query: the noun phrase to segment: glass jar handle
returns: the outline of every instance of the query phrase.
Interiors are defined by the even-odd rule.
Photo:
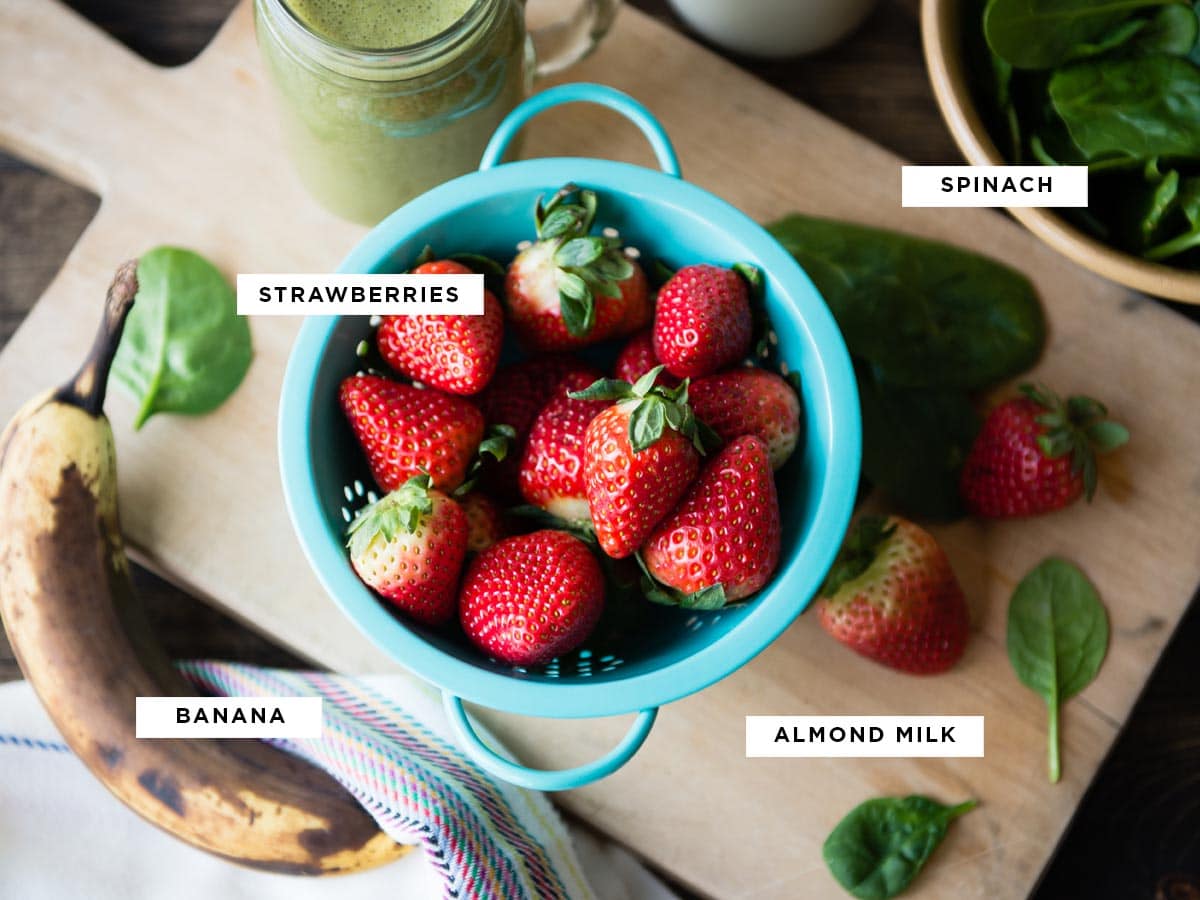
[[[581,60],[596,48],[612,26],[621,0],[579,0],[571,14],[567,18],[530,30],[537,62],[535,74],[539,77],[557,73]]]

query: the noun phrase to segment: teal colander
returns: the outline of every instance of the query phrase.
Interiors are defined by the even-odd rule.
[[[339,382],[360,367],[354,348],[371,331],[367,317],[311,318],[301,327],[285,374],[279,422],[279,449],[284,490],[296,533],[321,583],[346,614],[375,643],[405,667],[443,690],[447,714],[467,750],[483,768],[511,782],[542,790],[571,789],[607,775],[630,759],[646,738],[659,707],[719,681],[758,654],[805,609],[836,554],[852,510],[860,466],[860,418],[855,382],[846,346],[826,306],[805,273],[764,229],[721,199],[681,179],[675,152],[661,126],[642,105],[616,90],[590,83],[551,88],[522,103],[501,123],[485,151],[479,170],[437,187],[402,207],[371,231],[346,258],[339,272],[383,273],[404,271],[427,244],[442,254],[476,252],[507,260],[530,234],[534,200],[570,181],[595,190],[600,196],[602,224],[614,227],[648,259],[660,258],[674,264],[750,262],[764,272],[766,305],[778,338],[779,361],[800,375],[803,445],[778,475],[783,545],[780,568],[769,585],[748,604],[717,611],[691,611],[638,602],[609,610],[586,647],[539,667],[515,669],[488,659],[454,630],[429,629],[402,618],[359,582],[348,563],[342,535],[355,510],[374,496],[373,481],[336,400]],[[479,739],[464,710],[463,700],[519,714],[568,718],[639,713],[629,733],[609,754],[587,765],[552,772],[528,769],[500,756]],[[549,158],[499,164],[508,145],[525,121],[550,107],[579,100],[608,107],[631,119],[650,141],[662,172],[614,161],[585,158]]]

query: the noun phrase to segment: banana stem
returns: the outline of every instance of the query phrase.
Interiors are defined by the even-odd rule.
[[[55,392],[55,399],[79,407],[94,417],[102,414],[110,369],[120,341],[128,314],[133,304],[137,290],[137,259],[124,263],[119,267],[107,292],[104,315],[91,349],[75,376]]]

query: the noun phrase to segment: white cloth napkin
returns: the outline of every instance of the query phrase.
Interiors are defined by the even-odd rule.
[[[0,896],[26,900],[171,898],[175,900],[303,900],[307,898],[432,900],[442,896],[444,884],[420,852],[411,852],[395,863],[359,874],[317,879],[262,873],[229,864],[178,841],[146,822],[114,799],[65,746],[26,682],[0,684]],[[672,900],[676,897],[626,851],[577,827],[567,827],[580,863],[595,895],[603,900]],[[405,691],[405,678],[371,679],[376,689]]]

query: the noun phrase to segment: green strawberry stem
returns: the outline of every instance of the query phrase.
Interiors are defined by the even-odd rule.
[[[1049,716],[1048,735],[1048,775],[1051,783],[1058,783],[1060,779],[1059,717],[1059,704],[1056,696],[1047,700]]]
[[[643,574],[641,581],[642,592],[647,600],[662,605],[701,610],[715,610],[723,608],[729,603],[722,583],[718,583],[698,590],[688,595],[657,580],[650,571],[639,550],[633,555]]]
[[[688,379],[672,389],[654,383],[665,366],[659,365],[644,374],[633,384],[617,379],[602,378],[580,391],[567,393],[570,398],[580,400],[637,401],[629,413],[628,436],[631,447],[635,454],[643,451],[658,441],[666,428],[670,428],[692,442],[702,456],[712,445],[713,432],[698,422],[688,402]]]
[[[1070,454],[1072,459],[1072,473],[1082,474],[1087,501],[1093,499],[1097,481],[1096,453],[1110,452],[1128,442],[1130,434],[1124,426],[1107,418],[1109,410],[1094,398],[1078,395],[1070,397],[1065,401],[1041,384],[1022,384],[1019,391],[1046,411],[1035,419],[1045,429],[1037,438],[1038,447],[1047,458],[1054,459]]]
[[[462,483],[451,494],[455,497],[461,497],[473,490],[482,474],[486,463],[485,456],[490,455],[497,462],[503,461],[516,440],[516,431],[512,426],[505,424],[495,424],[489,426],[479,446]]]
[[[382,535],[387,542],[402,533],[412,534],[417,530],[423,517],[433,512],[433,502],[429,495],[431,480],[429,474],[420,474],[412,477],[399,488],[366,507],[357,515],[347,528],[347,545],[352,555],[356,557],[365,552],[377,535]]]
[[[634,264],[626,257],[619,237],[590,236],[596,214],[598,201],[595,192],[570,183],[562,187],[545,205],[540,197],[534,210],[538,240],[552,242],[562,320],[569,334],[575,337],[584,337],[590,333],[595,323],[597,295],[618,299],[622,296],[619,284],[634,275]]]
[[[844,584],[857,578],[869,568],[877,556],[880,547],[896,530],[896,524],[888,525],[888,517],[879,515],[868,515],[860,518],[849,534],[820,591],[822,597],[833,597]]]

